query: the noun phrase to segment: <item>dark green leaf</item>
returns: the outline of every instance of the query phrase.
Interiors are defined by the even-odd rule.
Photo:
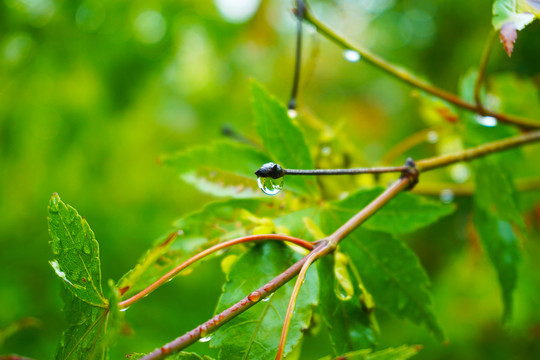
[[[286,284],[266,300],[260,302],[219,329],[212,337],[211,346],[220,348],[219,359],[233,360],[238,359],[270,359],[275,356],[280,337],[286,310],[294,284],[294,280]],[[290,266],[299,259],[299,255],[295,253],[281,243],[267,243],[263,245],[256,245],[235,262],[230,272],[216,311],[219,312],[229,307],[254,290],[260,287]],[[318,302],[318,295],[319,283],[316,270],[313,266],[307,273],[305,282],[300,291],[292,319],[285,349],[285,355],[291,352],[301,339],[303,330],[308,328],[312,314],[313,308]]]
[[[444,340],[443,332],[434,315],[431,295],[428,289],[430,285],[428,278],[414,253],[407,248],[402,242],[392,238],[391,236],[362,229],[357,229],[340,245],[350,258],[362,277],[366,288],[372,296],[377,306],[400,318],[405,318],[417,324],[424,324],[440,341]]]
[[[368,314],[362,308],[358,299],[359,294],[347,301],[343,301],[337,298],[334,292],[334,288],[336,280],[334,273],[334,262],[332,256],[326,256],[320,260],[319,268],[320,284],[320,312],[324,322],[328,329],[331,344],[335,355],[339,355],[349,351],[360,349],[372,348],[376,342],[376,332]]]
[[[253,80],[252,85],[253,106],[254,110],[257,130],[263,142],[265,148],[276,162],[285,168],[300,169],[313,169],[314,165],[308,148],[302,133],[292,122],[282,104],[273,97],[257,82]],[[312,195],[317,193],[315,178],[312,176],[286,176],[285,189],[296,189],[307,195]]]
[[[189,352],[181,352],[174,354],[167,357],[168,360],[213,360],[213,358],[209,357],[210,356],[202,355],[202,356],[195,353]],[[135,353],[130,356],[129,360],[136,360],[140,359],[146,355],[146,354]]]
[[[205,146],[198,146],[163,158],[163,162],[173,168],[180,176],[184,180],[204,192],[217,196],[226,196],[239,198],[254,197],[262,197],[266,196],[258,187],[254,173],[262,164],[271,161],[268,156],[247,145],[229,141],[221,141]]]
[[[456,208],[452,205],[446,205],[415,194],[407,193],[401,193],[381,209],[362,226],[368,229],[385,232],[393,234],[399,234],[411,232],[435,222],[439,219],[452,213]],[[368,190],[363,189],[354,193],[341,201],[331,203],[325,208],[325,212],[334,219],[339,219],[339,222],[342,224],[376,198],[383,190],[381,187]]]
[[[415,355],[420,351],[422,347],[417,345],[415,346],[408,346],[404,345],[396,348],[389,348],[382,350],[377,351],[367,350],[361,350],[343,354],[338,359],[347,360],[405,360],[410,358]],[[333,357],[328,356],[319,360],[329,360],[333,359]]]

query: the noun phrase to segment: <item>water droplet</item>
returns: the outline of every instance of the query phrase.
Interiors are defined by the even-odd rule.
[[[199,342],[207,342],[211,340],[212,338],[212,336],[206,336],[201,338],[200,337]]]
[[[443,189],[440,193],[440,201],[445,204],[451,204],[454,198],[454,194],[452,190],[448,189]]]
[[[288,116],[292,119],[294,119],[298,116],[298,112],[294,109],[289,109],[287,112]]]
[[[268,296],[262,299],[261,301],[266,302],[268,302],[273,295],[273,293]]]
[[[497,126],[497,122],[498,123],[496,118],[489,116],[483,116],[477,115],[476,118],[477,123],[483,126],[488,127],[493,127]]]
[[[323,146],[321,150],[321,154],[324,156],[329,156],[331,153],[331,148],[328,146]]]
[[[437,143],[437,142],[439,138],[438,133],[435,131],[429,131],[427,134],[426,138],[428,142],[432,144]]]
[[[276,179],[275,179],[268,177],[258,177],[257,180],[259,188],[266,194],[269,195],[275,195],[279,193],[283,186],[284,181],[283,177]]]
[[[360,54],[356,51],[352,50],[349,49],[344,51],[343,55],[346,60],[350,62],[358,62],[361,58]]]
[[[455,164],[450,167],[450,173],[451,177],[454,181],[458,183],[462,183],[466,181],[470,176],[470,169],[468,165],[464,164]]]
[[[128,310],[129,308],[130,307],[126,307],[119,310],[122,312],[124,312]]]
[[[248,297],[248,299],[252,302],[257,302],[260,298],[260,293],[257,291],[255,291],[251,293]]]

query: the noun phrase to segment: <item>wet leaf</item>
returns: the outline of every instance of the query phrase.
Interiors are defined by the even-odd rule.
[[[257,131],[263,142],[265,148],[272,157],[274,161],[279,164],[284,168],[299,169],[313,169],[314,167],[312,159],[303,134],[297,126],[295,126],[289,117],[285,108],[280,102],[273,97],[257,82],[253,80],[251,84],[252,85],[253,107],[255,115],[256,125]],[[287,176],[284,189],[294,189],[299,192],[306,195],[313,195],[318,192],[314,176]]]
[[[499,30],[500,39],[509,57],[511,56],[514,48],[514,44],[517,38],[517,31],[521,30],[535,19],[535,12],[537,13],[538,9],[538,5],[537,1],[525,0],[495,0],[493,7],[493,14],[492,23],[496,31]]]
[[[410,358],[418,353],[423,347],[418,345],[414,346],[410,346],[405,345],[395,348],[389,348],[377,351],[369,350],[361,350],[348,353],[341,354],[339,359],[346,360],[405,360]],[[332,360],[333,357],[328,356],[320,359],[321,360]]]
[[[202,355],[202,356],[192,352],[180,352],[175,354],[174,354],[167,357],[168,360],[213,360],[213,358],[209,357],[210,356]],[[146,355],[147,354],[135,353],[129,357],[129,360],[136,360],[140,359]]]
[[[212,347],[220,348],[218,359],[234,360],[239,359],[270,359],[275,357],[286,310],[294,284],[294,279],[275,292],[271,297],[260,302],[238,316],[222,327],[213,335],[210,343]],[[217,307],[216,313],[228,308],[253,291],[260,287],[300,259],[300,255],[296,254],[283,244],[270,242],[262,245],[256,245],[235,262],[229,274]],[[302,338],[303,330],[309,327],[314,305],[317,305],[319,284],[316,268],[313,265],[307,273],[305,282],[300,291],[291,323],[285,349],[285,355],[290,353]]]

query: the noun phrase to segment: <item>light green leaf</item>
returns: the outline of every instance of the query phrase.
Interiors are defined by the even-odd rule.
[[[173,168],[183,180],[194,186],[203,192],[218,196],[241,198],[260,197],[266,196],[258,188],[254,172],[263,164],[270,161],[270,157],[247,145],[229,141],[220,141],[209,145],[193,147],[181,152],[164,157],[162,161]]]
[[[319,307],[322,318],[327,327],[334,355],[336,356],[352,350],[371,348],[375,345],[377,336],[375,328],[371,322],[369,314],[364,311],[359,301],[359,293],[353,298],[347,301],[343,301],[337,298],[334,291],[336,279],[334,273],[334,259],[330,256],[326,256],[320,260],[319,268],[320,284],[320,303]]]
[[[61,294],[64,302],[64,310],[69,327],[63,332],[56,355],[56,360],[81,359],[107,359],[108,348],[116,336],[122,318],[117,306],[119,295],[112,281],[108,283],[112,295],[109,300],[104,297],[102,291],[98,244],[87,222],[70,206],[62,202],[56,193],[50,199],[48,220],[51,239],[50,244],[56,259],[51,262],[57,274],[63,281]]]
[[[438,340],[444,340],[443,332],[434,314],[432,299],[429,289],[430,283],[415,254],[401,242],[386,234],[373,232],[359,228],[341,243],[342,248],[348,255],[362,277],[365,287],[373,297],[377,306],[400,318],[405,318],[417,324],[423,324],[435,335]]]
[[[213,360],[213,358],[209,357],[210,356],[202,355],[202,356],[195,353],[189,352],[181,352],[174,354],[167,357],[168,360]],[[129,360],[136,360],[140,359],[146,355],[147,354],[135,353],[130,356]]]
[[[91,305],[99,307],[107,307],[107,302],[103,295],[101,284],[101,274],[98,243],[86,220],[81,217],[74,208],[62,202],[56,193],[50,199],[48,210],[48,224],[50,239],[50,245],[55,257],[51,264],[58,276],[62,279],[69,290],[79,299]]]
[[[313,169],[314,165],[303,135],[301,131],[292,122],[282,104],[268,93],[259,83],[253,80],[251,83],[252,87],[253,105],[256,123],[256,129],[263,142],[265,148],[272,157],[275,162],[280,164],[283,168],[302,169]],[[312,195],[317,193],[316,182],[314,176],[286,176],[285,189],[295,189],[306,195]]]
[[[169,234],[155,241],[151,248],[140,258],[136,266],[120,279],[118,286],[126,296],[132,295],[148,286],[176,266],[202,250],[223,241],[246,235],[248,230],[246,222],[240,216],[244,209],[256,214],[263,216],[274,214],[277,210],[267,198],[261,199],[235,199],[219,202],[210,203],[201,210],[187,215],[177,220],[174,224],[179,234],[174,240]]]
[[[343,354],[341,355],[340,359],[349,360],[405,360],[410,358],[415,355],[420,351],[422,347],[418,345],[412,346],[405,345],[395,348],[389,348],[382,350],[377,351],[369,350],[361,350]],[[330,360],[334,358],[330,356],[325,357],[319,360]]]
[[[450,214],[455,210],[455,206],[449,204],[445,204],[417,195],[409,193],[401,193],[377,212],[374,216],[365,222],[362,226],[367,229],[379,231],[394,234],[399,234],[408,233],[433,223],[441,218]],[[381,187],[368,190],[362,189],[352,194],[346,198],[340,201],[330,203],[325,209],[326,213],[335,219],[339,219],[340,225],[345,222],[377,197],[383,190]],[[333,231],[336,229],[331,229],[327,231]]]
[[[266,300],[260,302],[219,329],[212,337],[211,346],[220,348],[219,359],[227,360],[244,359],[270,359],[275,357],[276,352],[280,337],[286,310],[292,290],[295,282],[291,280]],[[261,245],[256,245],[235,262],[229,274],[217,307],[216,313],[228,308],[254,290],[262,286],[297,261],[299,256],[281,243],[268,243]],[[318,301],[319,282],[316,269],[313,265],[308,271],[297,300],[294,315],[291,322],[285,350],[285,355],[290,353],[302,338],[302,330],[309,327],[313,309]]]

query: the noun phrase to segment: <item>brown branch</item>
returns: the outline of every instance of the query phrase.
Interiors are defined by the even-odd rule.
[[[226,241],[215,245],[195,255],[174,268],[146,288],[135,295],[123,301],[119,302],[118,307],[121,309],[126,309],[152,292],[162,285],[166,283],[187,267],[199,260],[215,252],[229,247],[235,245],[243,243],[252,242],[271,240],[290,242],[309,250],[312,250],[314,246],[311,242],[301,239],[285,235],[273,234],[268,234],[264,235],[252,235]]]
[[[531,129],[540,128],[540,121],[513,115],[504,114],[491,111],[475,104],[470,103],[453,94],[424,81],[414,75],[408,71],[396,65],[389,62],[365,48],[352,43],[328,27],[313,16],[307,7],[303,18],[316,27],[319,32],[333,42],[345,49],[350,49],[356,51],[361,55],[363,60],[379,68],[394,77],[412,86],[422,90],[466,110],[477,113],[483,116],[492,116],[500,121],[518,126],[524,129]]]

